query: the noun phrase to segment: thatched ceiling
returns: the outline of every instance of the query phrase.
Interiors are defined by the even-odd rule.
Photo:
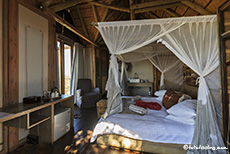
[[[134,20],[146,19],[167,18],[171,17],[192,16],[212,14],[216,14],[219,6],[225,2],[225,0],[37,0],[37,3],[46,7],[48,7],[54,12],[59,12],[65,10],[67,10],[71,16],[73,22],[75,27],[80,31],[88,38],[93,41],[97,44],[102,44],[104,43],[100,35],[96,29],[92,24],[92,22],[109,21]]]

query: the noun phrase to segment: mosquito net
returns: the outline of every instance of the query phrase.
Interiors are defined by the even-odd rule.
[[[160,39],[161,41],[178,59],[189,67],[199,75],[198,82],[199,82],[198,95],[197,115],[196,120],[194,136],[191,145],[202,146],[224,147],[224,145],[221,134],[219,122],[220,116],[220,102],[219,95],[219,82],[217,87],[211,86],[213,81],[219,81],[218,69],[219,64],[218,53],[218,45],[217,20],[215,15],[209,16],[186,17],[176,18],[134,21],[110,22],[99,22],[97,28],[100,32],[111,54],[111,59],[110,64],[108,81],[106,87],[108,100],[107,109],[103,117],[104,119],[110,114],[116,113],[122,111],[122,104],[120,96],[121,92],[118,77],[118,73],[117,56],[129,53],[141,48]],[[188,150],[188,153],[226,153],[226,150],[215,150],[211,148],[207,150],[199,149],[194,149]],[[153,55],[149,55],[148,59],[152,60],[153,65],[161,58],[155,59]]]

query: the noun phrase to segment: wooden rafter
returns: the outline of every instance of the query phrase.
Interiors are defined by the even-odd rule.
[[[135,13],[142,13],[151,11],[164,9],[169,8],[171,8],[176,7],[184,4],[181,3],[175,3],[171,4],[163,5],[151,7],[141,9],[135,10]]]
[[[130,9],[125,7],[114,5],[97,2],[93,1],[89,3],[99,6],[104,7],[115,10],[129,13],[130,11]]]
[[[114,10],[113,9],[110,13],[110,14],[107,15],[105,14],[104,13],[105,17],[104,15],[102,19],[105,19],[101,21],[108,21],[110,18],[111,17],[117,12]],[[100,42],[101,38],[101,36],[98,40],[99,31],[98,30],[95,36],[96,41],[95,39],[94,41],[96,42]],[[117,21],[121,19],[125,14],[123,11],[120,16],[116,19]],[[120,1],[118,5],[119,6],[124,2],[122,1]]]
[[[94,0],[69,0],[67,1],[63,2],[65,3],[60,3],[53,5],[49,7],[51,11],[56,12],[60,11],[64,9],[66,9],[73,6],[83,3],[92,1]]]
[[[100,21],[98,20],[98,16],[95,5],[92,5],[93,14],[94,16],[95,22],[96,22]]]
[[[135,11],[136,10],[132,9],[132,7],[134,3],[134,1],[133,0],[129,0],[130,6],[130,20],[135,20]]]
[[[150,16],[154,18],[154,19],[159,18],[156,14],[151,11],[147,12]]]
[[[102,23],[105,19],[109,11],[109,9],[107,7],[106,9],[101,20]],[[96,41],[98,37],[99,33],[99,31],[97,31],[94,38],[94,41]],[[109,4],[112,3],[112,0],[110,0],[109,3]]]
[[[120,14],[116,19],[116,21],[118,21],[122,18],[123,18],[126,13],[122,12]],[[100,43],[102,39],[101,35],[97,41],[97,43]],[[109,16],[108,14],[107,18]]]
[[[180,15],[173,11],[174,10],[168,9],[163,9],[165,12],[174,17],[180,17]]]
[[[182,1],[180,2],[191,8],[197,12],[203,15],[205,15],[212,14],[212,13],[208,11],[201,6],[194,2],[188,1]]]
[[[77,6],[76,8],[80,21],[83,28],[83,30],[86,36],[89,37],[85,24],[83,19],[79,8]]]
[[[104,21],[108,21],[116,12],[115,10],[112,10],[106,17]],[[118,5],[119,6],[124,2],[122,1],[120,1]],[[126,12],[122,12],[120,13],[124,15],[125,13]],[[116,20],[118,20],[117,18]]]
[[[174,2],[179,2],[182,0],[158,0],[156,1],[148,2],[136,4],[134,5],[132,5],[131,9],[141,9],[150,7],[163,5],[167,4],[176,3]]]
[[[122,12],[123,13],[119,13],[121,14],[116,18],[116,21],[118,21],[126,14]]]
[[[97,31],[95,37],[96,40],[93,41],[98,42],[100,42],[101,38],[102,39],[101,35],[98,39],[99,31]],[[115,11],[113,11],[107,16],[106,17],[104,20],[105,21],[107,21],[110,17],[114,15]],[[97,35],[97,39],[96,37]],[[124,15],[124,12],[123,13]]]
[[[66,21],[61,18],[61,17],[56,14],[52,12],[47,10],[46,13],[54,19],[54,20],[62,25],[71,31],[79,36],[83,39],[97,47],[99,47],[96,43],[83,34],[77,29],[72,25]]]
[[[143,14],[138,14],[139,18],[142,19],[147,19],[147,17]]]

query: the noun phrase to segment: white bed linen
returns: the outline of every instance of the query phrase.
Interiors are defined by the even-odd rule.
[[[153,142],[166,143],[187,144],[191,143],[194,131],[194,125],[185,124],[165,118],[168,114],[163,106],[161,110],[153,110],[147,109],[147,114],[142,116],[133,114],[116,114],[108,116],[105,120],[100,119],[94,130],[90,141],[93,142],[95,141],[98,135],[109,134],[114,134],[132,138],[135,139],[144,140]],[[162,105],[160,101],[155,98],[151,97],[146,97],[141,100],[148,102],[157,102]]]

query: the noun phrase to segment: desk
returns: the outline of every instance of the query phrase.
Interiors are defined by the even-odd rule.
[[[153,96],[153,91],[154,91],[153,87],[154,89],[153,84],[152,82],[145,82],[143,83],[128,83],[128,87],[147,87],[147,88],[151,87],[151,96]]]
[[[74,111],[74,105],[73,96],[62,95],[61,98],[52,100],[48,102],[40,102],[29,104],[20,103],[12,105],[2,108],[0,108],[0,123],[4,126],[8,126],[26,129],[28,129],[30,134],[31,134],[39,136],[39,143],[53,144],[54,140],[53,141],[54,129],[54,111],[55,107],[58,107],[71,108],[71,112],[70,127],[74,128],[73,127]],[[9,141],[4,139],[7,143],[3,143],[5,148],[5,144],[8,144]],[[9,149],[4,149],[4,152],[8,152]]]

